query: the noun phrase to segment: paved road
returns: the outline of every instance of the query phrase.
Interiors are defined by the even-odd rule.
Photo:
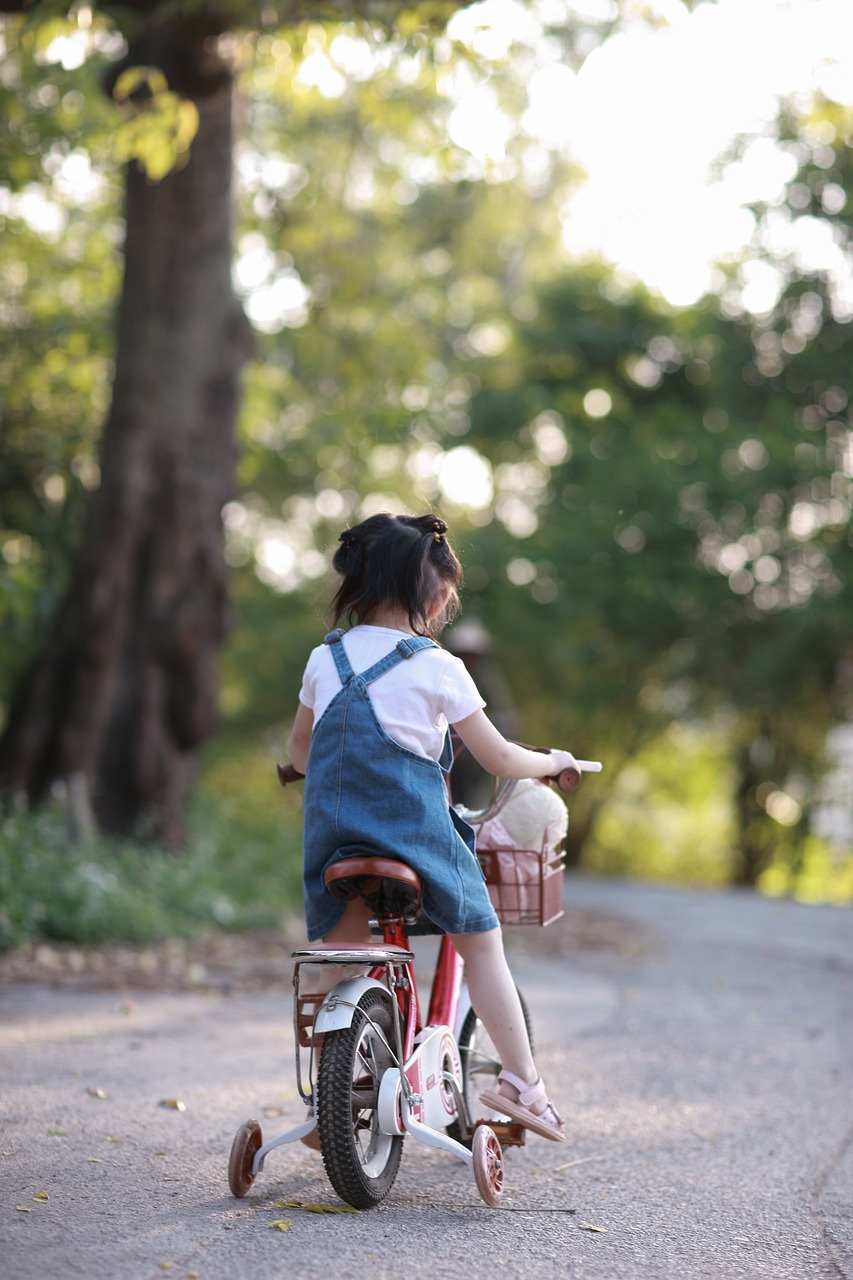
[[[571,911],[563,922],[533,936],[517,930],[511,941],[514,967],[534,1013],[540,1066],[568,1119],[569,1140],[562,1147],[535,1139],[509,1155],[509,1188],[501,1210],[486,1210],[459,1164],[408,1141],[397,1185],[382,1208],[360,1215],[320,1215],[276,1202],[337,1204],[316,1154],[300,1146],[275,1151],[246,1201],[230,1199],[224,1177],[228,1151],[237,1124],[256,1114],[272,1134],[303,1114],[293,1092],[287,988],[247,995],[72,992],[22,984],[0,995],[0,1274],[20,1280],[149,1280],[165,1276],[220,1280],[482,1277],[601,1280],[853,1280],[853,913],[730,894],[700,894],[582,878],[570,882]],[[184,1111],[159,1105],[164,1098],[183,1101]]]

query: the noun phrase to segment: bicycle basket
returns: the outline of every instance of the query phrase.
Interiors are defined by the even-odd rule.
[[[500,848],[478,849],[477,856],[484,873],[490,898],[501,923],[507,925],[531,925],[546,926],[563,915],[564,857],[563,851],[545,848],[539,851],[510,847]]]

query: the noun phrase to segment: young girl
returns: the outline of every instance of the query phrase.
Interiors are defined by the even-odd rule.
[[[563,1141],[563,1123],[549,1100],[534,1063],[519,1000],[504,954],[501,930],[475,856],[473,832],[450,806],[444,778],[450,764],[449,724],[480,764],[492,774],[513,778],[551,777],[574,764],[574,757],[565,751],[533,752],[508,742],[484,714],[484,703],[463,664],[429,638],[457,613],[461,567],[447,539],[445,522],[432,515],[415,517],[373,515],[341,535],[333,564],[342,581],[333,602],[334,623],[345,617],[351,630],[333,632],[309,655],[291,740],[293,765],[306,776],[304,816],[305,902],[309,940],[370,942],[369,909],[359,900],[343,903],[326,892],[322,875],[329,864],[347,856],[378,853],[405,861],[423,877],[423,913],[450,938],[464,962],[471,1001],[493,1041],[503,1066],[497,1092],[484,1093],[481,1100],[543,1137]]]

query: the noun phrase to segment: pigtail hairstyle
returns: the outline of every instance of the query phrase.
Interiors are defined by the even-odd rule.
[[[412,629],[417,635],[439,630],[457,614],[459,607],[457,588],[462,576],[461,566],[446,537],[448,525],[439,517],[431,515],[417,517],[381,514],[370,517],[342,534],[331,564],[343,580],[331,604],[335,626],[345,615],[348,622],[367,622],[376,609],[390,601],[406,611]],[[428,616],[437,597],[446,586],[451,590],[443,612],[430,623]]]

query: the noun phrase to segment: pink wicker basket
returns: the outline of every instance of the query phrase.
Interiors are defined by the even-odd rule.
[[[503,848],[478,850],[477,856],[484,873],[490,898],[501,923],[507,925],[548,925],[563,915],[564,857],[562,850],[546,849],[539,851],[507,847]]]

